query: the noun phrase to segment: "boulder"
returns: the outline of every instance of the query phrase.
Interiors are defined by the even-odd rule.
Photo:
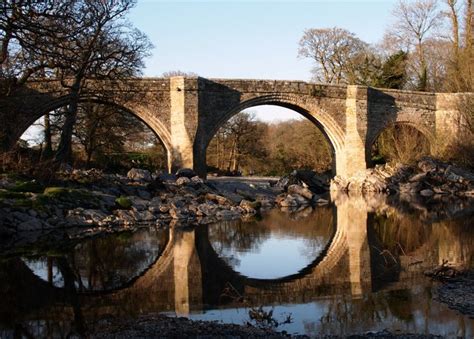
[[[430,189],[424,189],[419,192],[420,195],[426,197],[430,197],[434,195],[434,192]]]
[[[127,198],[129,199],[132,205],[132,209],[136,210],[137,211],[141,211],[147,209],[149,205],[149,201],[143,199],[135,196],[128,196]]]
[[[306,187],[314,193],[322,193],[328,191],[329,189],[328,181],[320,175],[313,171],[309,170],[296,170],[284,177],[283,177],[277,182],[275,186],[282,189],[286,191],[290,185],[294,185],[295,184],[301,186]]]
[[[160,182],[175,182],[177,178],[178,177],[174,174],[166,173],[161,173],[155,178]]]
[[[181,168],[176,172],[176,176],[179,178],[182,177],[186,177],[190,179],[193,177],[197,176],[197,174],[192,169],[188,168]]]
[[[127,178],[131,180],[138,181],[152,182],[152,177],[150,171],[144,169],[132,168],[127,174]]]
[[[307,199],[311,200],[313,196],[313,192],[309,189],[305,187],[300,186],[295,184],[288,186],[288,190],[287,188],[288,193],[293,194],[297,194]]]
[[[196,210],[196,214],[200,216],[210,216],[215,215],[218,209],[218,206],[215,204],[211,202],[206,202],[208,203],[203,203],[197,206]]]
[[[176,184],[180,186],[181,186],[191,183],[191,179],[185,176],[181,176],[183,177],[178,177],[177,181],[176,179]]]
[[[154,214],[151,211],[147,210],[146,211],[134,212],[132,212],[133,217],[138,221],[153,221],[155,218]]]
[[[438,168],[436,163],[433,159],[426,157],[419,161],[418,160],[417,167],[424,173],[426,173],[434,171]]]
[[[232,203],[225,197],[217,194],[211,193],[207,193],[205,196],[206,200],[209,200],[217,202],[220,205],[232,205]]]
[[[278,204],[282,207],[294,207],[298,206],[298,203],[294,197],[290,195],[288,195],[288,196],[278,202]]]
[[[118,210],[114,211],[114,213],[115,217],[116,216],[119,223],[122,224],[127,224],[129,225],[134,223],[135,222],[135,218],[132,215],[130,211],[126,210]]]
[[[244,199],[244,200],[241,201],[239,207],[246,213],[255,214],[257,209],[259,209],[261,205],[261,203],[259,202],[252,202]]]
[[[411,177],[409,179],[410,182],[416,182],[424,180],[427,176],[427,174],[425,173],[421,173],[414,175]]]
[[[191,182],[194,184],[204,184],[204,180],[198,176],[195,176],[191,178]]]

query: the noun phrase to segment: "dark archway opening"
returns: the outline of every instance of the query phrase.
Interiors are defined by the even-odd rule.
[[[112,172],[124,172],[133,167],[145,168],[151,170],[167,170],[167,150],[159,136],[147,125],[131,112],[114,105],[90,101],[80,102],[72,140],[73,168],[98,168]],[[59,143],[61,131],[65,117],[65,107],[59,107],[47,113],[38,119],[23,133],[18,142],[14,154],[16,163],[20,168],[34,165],[36,163],[49,160],[53,158]]]
[[[263,105],[246,109],[234,115],[222,125],[208,144],[206,155],[206,160],[208,173],[227,175],[281,176],[298,169],[312,170],[320,173],[329,172],[333,169],[334,157],[334,151],[327,137],[315,122],[295,110],[274,105]]]
[[[378,164],[383,164],[391,162],[396,162],[406,164],[411,164],[422,157],[430,154],[430,141],[420,130],[408,124],[403,124],[393,124],[383,129],[373,143],[370,151],[371,153],[371,161],[373,165]]]

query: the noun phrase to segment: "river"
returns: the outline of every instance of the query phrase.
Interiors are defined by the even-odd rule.
[[[161,313],[171,316],[184,316],[197,320],[216,320],[220,322],[270,327],[293,334],[320,335],[343,335],[387,330],[393,333],[435,334],[450,337],[474,338],[474,320],[450,309],[435,299],[438,283],[428,278],[422,273],[445,262],[467,269],[474,267],[474,248],[473,215],[447,219],[429,217],[418,211],[406,213],[388,207],[373,209],[362,198],[344,198],[331,205],[286,212],[274,209],[259,217],[246,221],[236,220],[195,227],[142,228],[135,232],[125,232],[75,241],[58,241],[21,248],[0,258],[0,338],[11,338],[19,336],[46,337],[65,337],[80,330],[91,329],[109,319],[120,320]]]

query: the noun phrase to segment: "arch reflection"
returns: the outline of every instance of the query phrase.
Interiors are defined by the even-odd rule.
[[[125,232],[110,236],[88,239],[77,244],[61,253],[52,253],[48,256],[28,257],[23,259],[28,268],[37,276],[57,288],[65,288],[66,271],[70,272],[75,287],[78,293],[96,291],[105,291],[117,289],[127,285],[145,272],[157,259],[163,251],[168,242],[168,233],[162,230],[140,230],[134,233]]]
[[[328,207],[314,210],[308,206],[309,211],[302,211],[294,214],[298,220],[291,220],[287,214],[278,210],[273,210],[260,221],[244,222],[240,220],[226,221],[209,226],[208,234],[210,243],[217,255],[221,258],[234,270],[245,277],[257,279],[277,279],[296,274],[302,271],[307,267],[317,265],[317,259],[324,253],[335,233],[335,227],[332,209]]]
[[[468,229],[473,217],[448,221],[423,222],[415,215],[397,214],[386,205],[376,209],[363,198],[342,197],[335,200],[336,207],[316,211],[326,228],[304,227],[305,219],[289,221],[287,232],[305,239],[318,239],[322,235],[331,237],[322,253],[317,240],[309,245],[308,249],[317,248],[316,252],[308,251],[307,256],[317,255],[312,261],[294,274],[276,279],[255,279],[246,277],[235,270],[224,249],[249,250],[259,246],[274,229],[275,222],[239,224],[225,223],[208,227],[204,225],[193,228],[173,227],[165,231],[167,243],[159,258],[132,281],[105,292],[81,293],[77,288],[74,293],[67,285],[55,287],[34,275],[30,269],[16,259],[0,262],[0,296],[4,301],[0,306],[0,328],[14,329],[18,324],[29,326],[38,321],[66,324],[71,328],[81,320],[88,329],[105,315],[123,319],[162,312],[205,319],[214,319],[208,314],[230,314],[235,317],[245,315],[244,307],[267,305],[284,310],[287,304],[295,312],[302,312],[299,325],[292,330],[313,333],[335,333],[334,324],[343,324],[340,334],[362,332],[403,322],[412,332],[442,322],[447,329],[463,324],[467,333],[472,333],[474,326],[463,318],[431,302],[431,283],[421,274],[426,267],[433,267],[447,259],[468,267],[473,265],[474,235]],[[308,225],[315,225],[315,215],[308,214]],[[129,263],[136,257],[131,256],[123,261]],[[337,225],[335,230],[330,221]]]

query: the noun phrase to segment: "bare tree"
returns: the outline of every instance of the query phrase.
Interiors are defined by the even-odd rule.
[[[393,15],[396,20],[393,26],[386,32],[386,38],[397,44],[398,49],[414,51],[416,58],[414,65],[417,76],[417,90],[427,90],[428,78],[428,67],[425,54],[425,41],[433,37],[434,29],[442,23],[445,15],[438,9],[438,0],[418,0],[412,1],[400,0],[394,10]]]
[[[49,76],[58,78],[69,93],[69,102],[67,107],[65,120],[58,149],[55,156],[56,163],[66,162],[70,160],[72,131],[76,119],[79,100],[87,79],[107,79],[112,80],[137,75],[143,66],[143,58],[147,55],[151,45],[145,35],[133,27],[125,18],[126,13],[136,4],[134,0],[75,0],[51,1],[6,0],[0,7],[0,36],[2,49],[0,55],[2,74],[8,73],[8,77],[14,79],[14,83],[21,85],[32,75]]]
[[[353,59],[360,55],[365,53],[368,45],[357,37],[352,33],[342,28],[332,27],[334,28],[314,29],[306,29],[299,43],[299,48],[298,55],[301,57],[311,58],[315,65],[313,72],[315,80],[327,83],[348,83],[347,74],[351,73],[350,69]]]
[[[9,80],[8,84],[2,88],[4,95],[9,95],[16,86],[22,86],[32,75],[45,76],[47,69],[51,70],[55,67],[54,60],[43,55],[40,43],[45,36],[53,36],[57,39],[71,39],[75,36],[73,31],[58,31],[55,22],[65,21],[70,10],[73,0],[66,0],[59,2],[50,1],[4,0],[0,5],[0,78],[4,81]]]
[[[44,51],[48,55],[56,55],[62,64],[59,68],[62,83],[69,91],[70,100],[58,150],[54,160],[59,163],[69,161],[71,154],[71,141],[73,129],[77,114],[79,99],[86,80],[91,78],[98,79],[116,79],[136,75],[143,65],[142,59],[147,53],[151,45],[146,37],[139,31],[130,27],[123,17],[130,9],[134,5],[134,1],[122,0],[106,0],[98,2],[91,0],[85,0],[75,3],[76,7],[73,13],[73,26],[77,36],[73,40],[59,41],[55,39],[51,42],[51,48]]]
[[[447,13],[451,23],[451,35],[449,38],[451,44],[452,50],[448,64],[447,64],[449,73],[447,80],[446,89],[452,91],[472,91],[473,85],[474,65],[474,58],[472,30],[473,21],[472,17],[473,7],[472,0],[466,0],[462,3],[457,0],[445,0],[449,10]],[[464,21],[464,27],[460,24]],[[464,11],[464,19],[462,16]]]
[[[77,121],[74,128],[74,137],[73,142],[79,143],[84,150],[86,166],[89,167],[93,159],[97,156],[105,156],[112,153],[123,153],[129,149],[143,152],[147,150],[147,146],[156,143],[156,136],[149,129],[146,125],[130,114],[120,111],[113,107],[90,102],[80,103],[78,112]]]

